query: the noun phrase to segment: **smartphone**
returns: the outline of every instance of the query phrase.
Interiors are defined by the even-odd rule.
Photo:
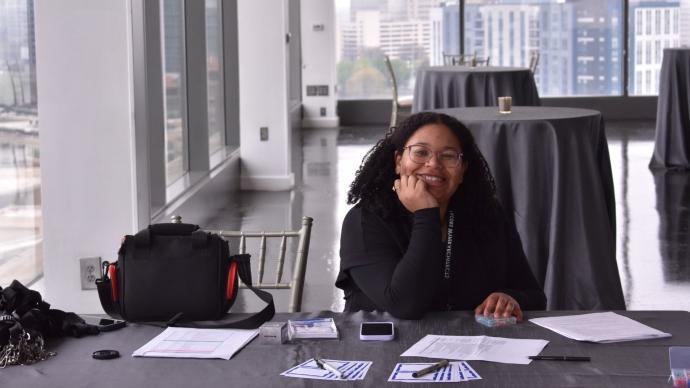
[[[126,321],[114,319],[95,316],[81,315],[81,318],[88,324],[98,326],[101,332],[117,330],[126,326]]]
[[[360,328],[360,340],[365,341],[390,341],[394,339],[394,326],[393,322],[362,322]]]

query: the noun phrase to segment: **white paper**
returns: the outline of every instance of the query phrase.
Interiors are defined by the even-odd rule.
[[[600,313],[595,313],[554,317],[534,318],[529,320],[532,322],[569,338],[581,341],[588,341],[600,343],[606,343],[637,340],[657,338],[670,337],[671,334],[663,332],[621,315],[611,312],[604,312]]]
[[[312,358],[296,366],[289,369],[281,374],[281,376],[300,378],[324,380],[352,381],[357,380],[363,380],[367,373],[372,363],[371,361],[348,361],[324,359],[324,361],[337,368],[343,375],[342,379],[338,377],[333,373],[327,370],[320,368]]]
[[[545,340],[533,339],[518,339],[484,336],[458,336],[426,335],[400,356],[411,356],[459,360],[480,360],[504,363],[521,364],[528,364],[532,361],[527,357],[538,355],[549,342]]]
[[[259,330],[221,329],[201,329],[170,327],[140,348],[134,351],[133,356],[150,357],[195,358],[218,358],[228,360],[243,347],[259,334]]]
[[[453,361],[446,366],[428,374],[416,378],[412,376],[413,373],[434,364],[432,363],[398,363],[395,367],[391,375],[388,380],[390,382],[425,383],[461,382],[482,379],[466,361]]]

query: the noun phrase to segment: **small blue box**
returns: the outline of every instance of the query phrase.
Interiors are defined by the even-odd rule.
[[[475,320],[479,323],[488,327],[497,327],[504,326],[513,325],[517,323],[516,317],[513,316],[509,317],[497,317],[481,315],[475,315]]]
[[[669,348],[669,358],[672,378],[674,387],[690,387],[690,347],[686,346],[673,346]]]

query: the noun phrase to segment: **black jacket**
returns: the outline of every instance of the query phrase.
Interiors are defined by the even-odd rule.
[[[524,311],[545,309],[546,297],[529,267],[516,229],[498,205],[486,210],[480,226],[456,213],[453,231],[449,281],[444,281],[446,237],[442,239],[439,208],[423,209],[411,214],[399,203],[392,215],[384,218],[359,206],[352,207],[343,221],[340,252],[341,262],[336,286],[344,290],[346,302],[345,311],[382,310],[401,318],[418,318],[428,311],[449,310],[474,310],[491,292],[503,292],[513,297]]]

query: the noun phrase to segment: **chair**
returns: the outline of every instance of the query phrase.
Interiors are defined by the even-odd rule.
[[[483,66],[490,66],[490,57],[487,56],[486,58],[476,58],[475,61],[476,65]]]
[[[246,239],[251,238],[259,238],[259,248],[258,257],[252,255],[252,263],[258,263],[258,269],[256,273],[256,281],[252,281],[254,288],[265,289],[291,289],[288,312],[301,312],[301,306],[312,225],[314,219],[304,216],[302,220],[302,227],[295,231],[263,231],[259,232],[231,231],[222,230],[209,232],[215,233],[225,238],[239,238],[239,253],[247,253],[247,246]],[[277,239],[280,238],[279,254],[277,260],[276,276],[274,282],[264,281],[264,276],[266,260],[266,251],[267,239]],[[292,274],[291,282],[283,282],[282,278],[286,254],[287,238],[297,238],[297,249]],[[180,216],[173,216],[173,222],[181,222]],[[241,284],[240,288],[246,288],[245,284]]]
[[[467,66],[473,67],[478,66],[490,66],[490,58],[488,55],[486,58],[482,58],[478,57],[476,51],[475,53],[471,55],[467,55],[463,56],[464,58],[463,62],[460,64]]]
[[[398,90],[397,83],[394,71],[389,56],[384,56],[387,69],[391,79],[393,95],[390,127],[394,127],[401,121],[411,115],[412,99],[400,99],[398,95]]]
[[[445,66],[449,66],[460,65],[463,63],[464,59],[462,54],[447,54],[444,52],[442,53],[443,57],[443,63]]]
[[[532,73],[535,74],[539,61],[539,57],[540,55],[538,50],[533,50],[530,57],[529,68]]]

